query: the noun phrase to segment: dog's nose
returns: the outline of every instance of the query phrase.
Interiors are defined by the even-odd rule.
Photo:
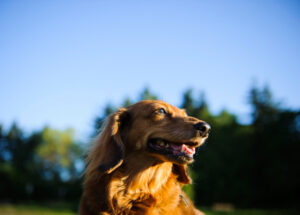
[[[210,125],[208,123],[204,122],[200,122],[198,123],[193,125],[195,129],[199,131],[202,138],[203,137],[204,137],[208,135],[211,129]]]

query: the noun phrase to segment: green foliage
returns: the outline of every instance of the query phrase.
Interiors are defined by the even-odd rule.
[[[0,200],[11,201],[38,200],[38,201],[63,198],[69,196],[71,200],[77,199],[76,194],[80,195],[80,180],[79,176],[81,170],[75,169],[75,163],[81,159],[82,149],[79,143],[75,142],[73,138],[73,133],[71,130],[61,131],[46,128],[40,132],[36,132],[27,137],[23,133],[17,125],[13,124],[11,128],[6,132],[2,130],[0,142],[0,175],[1,179],[0,188]],[[76,185],[79,188],[71,188]]]
[[[206,101],[204,93],[194,96],[191,89],[184,91],[181,108],[185,108],[188,114],[208,122],[212,128],[210,136],[206,144],[197,149],[195,162],[190,166],[190,172],[193,179],[193,184],[183,188],[197,205],[211,206],[215,203],[230,203],[236,207],[265,208],[292,208],[299,209],[298,196],[300,189],[299,172],[300,155],[300,110],[290,110],[283,107],[280,103],[275,101],[270,90],[266,87],[261,89],[254,87],[249,92],[249,103],[252,109],[252,123],[245,125],[240,123],[235,115],[225,109],[216,114],[212,114]],[[27,135],[14,123],[7,132],[0,124],[0,201],[23,201],[33,200],[38,201],[65,200],[72,201],[76,206],[80,197],[81,189],[80,169],[76,168],[76,164],[82,160],[83,149],[81,144],[74,140],[74,134],[72,130],[61,131],[49,128]],[[122,106],[129,106],[138,101],[127,97],[120,105],[108,104],[95,119],[93,135],[97,134],[105,118]],[[282,213],[282,211],[236,210],[229,212],[219,212],[203,209],[208,214],[267,214],[274,215]],[[158,98],[146,87],[137,100]],[[285,211],[284,214],[292,214]],[[17,214],[22,214],[19,210]]]
[[[269,89],[266,87],[261,90],[254,87],[251,91],[250,101],[252,105],[253,124],[252,147],[249,151],[255,158],[252,163],[253,173],[251,176],[252,180],[252,184],[255,189],[255,199],[254,204],[258,206],[266,205],[265,199],[268,199],[267,206],[279,205],[287,207],[299,207],[295,200],[300,190],[300,184],[298,179],[296,179],[299,171],[300,158],[298,154],[300,150],[300,130],[296,128],[299,122],[300,112],[281,108],[279,103],[274,101]]]
[[[149,88],[145,88],[141,94],[140,97],[139,101],[140,100],[157,100],[158,98],[157,96],[150,92]]]
[[[74,133],[74,131],[70,129],[64,131],[60,131],[52,129],[51,129],[47,127],[42,131],[42,142],[37,149],[37,153],[44,161],[48,162],[52,165],[58,165],[64,167],[69,167],[71,164],[73,153],[74,153],[72,145],[73,141]]]
[[[195,198],[195,190],[194,183],[186,185],[183,186],[183,190],[188,197],[194,202]],[[189,170],[189,174],[193,180],[196,180],[197,178],[197,174],[195,173],[194,172],[190,167]]]

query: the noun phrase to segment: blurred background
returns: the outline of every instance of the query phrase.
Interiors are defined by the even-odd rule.
[[[187,110],[188,114],[207,121],[212,127],[212,132],[206,144],[197,151],[196,158],[190,169],[193,179],[193,185],[184,188],[197,206],[209,214],[295,214],[299,213],[300,167],[300,2],[291,0],[214,1],[194,0],[179,1],[163,0],[144,1],[130,0],[123,1],[111,0],[47,0],[43,1],[27,0],[0,0],[0,205],[0,214],[75,214],[82,190],[82,174],[84,167],[84,153],[106,116],[122,106],[127,106],[143,99],[160,99]]]

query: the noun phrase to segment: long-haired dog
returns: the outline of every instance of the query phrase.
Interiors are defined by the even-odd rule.
[[[81,199],[79,211],[79,215],[104,215],[137,214],[157,215],[202,214],[194,206],[181,189],[183,185],[191,183],[191,179],[187,171],[187,164],[192,162],[196,147],[204,143],[210,130],[210,126],[206,122],[187,116],[184,110],[175,107],[162,101],[153,101],[145,100],[125,108],[120,109],[108,117],[106,124],[90,150],[87,159],[87,165],[84,183],[84,191]]]

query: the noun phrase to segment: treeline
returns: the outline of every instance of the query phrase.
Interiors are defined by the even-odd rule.
[[[14,123],[8,131],[5,131],[1,125],[0,128],[0,203],[12,203],[29,202],[33,201],[38,202],[61,201],[66,201],[74,204],[74,209],[81,193],[81,189],[80,168],[75,167],[81,164],[82,160],[82,154],[83,150],[80,144],[74,140],[74,132],[70,129],[63,131],[56,130],[46,127],[40,131],[37,131],[28,136],[24,135],[24,132]]]
[[[186,109],[188,114],[207,121],[212,127],[212,132],[206,144],[197,150],[196,161],[192,164],[190,169],[193,179],[193,185],[185,188],[197,205],[205,205],[209,206],[215,203],[231,203],[237,207],[258,208],[299,208],[298,197],[300,190],[299,170],[300,160],[300,111],[290,110],[274,100],[268,88],[252,88],[249,93],[248,101],[252,109],[251,114],[252,122],[246,125],[240,123],[235,115],[225,110],[216,115],[212,114],[202,93],[197,100],[190,89],[183,94],[181,107]],[[30,135],[24,135],[20,128],[14,124],[7,132],[0,128],[0,201],[67,201],[72,202],[76,205],[80,197],[81,189],[81,172],[83,168],[83,156],[86,144],[75,142],[72,130],[61,131],[45,128]],[[95,119],[94,134],[96,134],[107,115],[115,111],[118,106],[108,105]],[[145,89],[137,100],[148,99],[160,99]],[[136,102],[126,98],[121,106],[127,106]]]
[[[299,170],[300,158],[299,154],[300,150],[300,110],[296,111],[285,109],[281,104],[274,101],[268,88],[261,89],[253,88],[249,94],[249,103],[252,109],[252,122],[248,125],[243,125],[239,123],[234,115],[224,110],[218,116],[213,116],[210,112],[204,100],[196,102],[191,96],[190,92],[187,92],[184,97],[183,107],[192,115],[211,123],[212,131],[207,144],[200,148],[196,161],[192,167],[195,177],[194,181],[195,199],[198,204],[204,204],[209,205],[215,202],[228,202],[240,207],[277,208],[299,208],[298,196],[300,189]]]

